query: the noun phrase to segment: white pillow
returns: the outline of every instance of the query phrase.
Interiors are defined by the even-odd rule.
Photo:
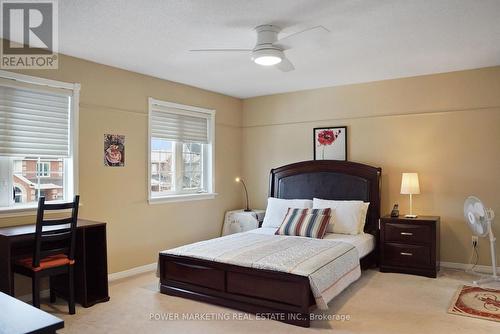
[[[324,200],[315,198],[313,200],[313,208],[316,209],[332,208],[332,217],[327,228],[327,232],[334,233],[355,235],[360,233],[362,218],[362,210],[365,205],[363,201],[354,201]]]
[[[282,223],[284,219],[289,208],[312,208],[313,201],[305,199],[281,199],[269,197],[267,207],[262,227],[273,227],[278,228]]]
[[[363,204],[361,208],[360,221],[360,228],[359,233],[364,233],[364,228],[366,221],[367,214],[370,203],[371,202],[363,202]]]

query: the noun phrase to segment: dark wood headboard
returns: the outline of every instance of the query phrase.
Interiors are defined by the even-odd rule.
[[[313,160],[295,163],[272,169],[270,175],[269,196],[286,199],[308,199],[317,198],[335,200],[360,200],[371,203],[370,204],[364,231],[368,233],[378,236],[378,221],[380,217],[380,186],[381,168],[348,161],[324,160]]]

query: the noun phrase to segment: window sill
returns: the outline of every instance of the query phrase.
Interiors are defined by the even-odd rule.
[[[37,216],[38,204],[21,205],[12,207],[0,207],[0,218],[20,217],[25,216]],[[68,203],[64,201],[51,201],[46,204],[63,203]],[[62,210],[59,212],[70,211],[70,209],[66,210]],[[84,205],[80,202],[79,207],[81,207]]]
[[[201,193],[199,194],[180,194],[167,196],[157,197],[152,197],[148,199],[149,204],[158,204],[174,202],[192,201],[197,200],[202,200],[213,199],[219,194],[215,193]]]

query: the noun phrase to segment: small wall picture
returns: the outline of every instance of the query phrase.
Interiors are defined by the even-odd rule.
[[[123,167],[125,164],[125,137],[126,136],[122,135],[104,134],[104,165],[110,167]]]
[[[314,142],[314,160],[340,160],[347,161],[347,127],[343,126],[339,127],[313,128]]]

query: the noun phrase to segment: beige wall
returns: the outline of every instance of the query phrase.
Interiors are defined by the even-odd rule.
[[[241,100],[183,85],[138,74],[70,57],[61,56],[59,70],[41,70],[22,73],[68,82],[81,82],[79,141],[79,189],[82,205],[80,217],[108,222],[108,260],[110,273],[116,272],[155,262],[160,250],[195,241],[220,236],[224,211],[239,207],[241,202],[240,189],[233,178],[241,172]],[[216,134],[215,189],[219,194],[214,200],[208,200],[149,205],[147,201],[147,100],[150,96],[158,99],[207,108],[216,109]],[[105,132],[126,135],[126,165],[122,168],[111,168],[103,166],[103,136]],[[34,216],[0,219],[0,226],[34,222]]]
[[[467,262],[469,254],[470,234],[462,218],[462,203],[467,194],[476,194],[500,214],[500,71],[500,67],[305,91],[241,100],[183,85],[62,55],[59,70],[22,72],[27,74],[69,82],[81,83],[79,142],[80,193],[82,202],[81,217],[108,222],[108,250],[110,273],[154,262],[159,250],[220,235],[224,211],[242,206],[241,188],[232,180],[243,171],[249,189],[252,207],[264,207],[267,195],[268,175],[270,169],[284,164],[312,158],[312,128],[318,126],[348,125],[349,160],[383,167],[383,213],[388,212],[394,202],[400,202],[402,211],[407,211],[408,199],[399,194],[400,172],[415,171],[420,173],[422,194],[415,197],[415,208],[419,213],[440,215],[442,219],[442,261]],[[149,96],[174,102],[216,109],[216,191],[220,194],[213,200],[147,205],[147,100]],[[126,135],[126,166],[122,168],[105,168],[102,161],[103,133],[115,133]],[[34,222],[34,216],[0,219],[0,226]],[[484,238],[481,243],[481,263],[488,264],[489,256]],[[499,223],[494,230],[500,235]]]
[[[400,203],[401,212],[408,212],[408,197],[399,194],[401,172],[414,171],[419,173],[422,194],[414,197],[414,209],[421,214],[432,214],[441,216],[441,261],[467,263],[470,255],[471,234],[463,219],[463,201],[470,194],[477,195],[500,216],[500,67],[475,70],[320,89],[253,98],[243,101],[243,174],[246,178],[253,207],[264,207],[267,196],[269,169],[292,162],[313,159],[312,132],[313,127],[348,125],[348,156],[350,160],[382,167],[382,214],[388,213],[395,202]],[[487,239],[480,239],[480,264],[491,264]],[[496,235],[500,236],[500,224],[496,224],[494,228]],[[500,246],[497,252],[500,257]]]

